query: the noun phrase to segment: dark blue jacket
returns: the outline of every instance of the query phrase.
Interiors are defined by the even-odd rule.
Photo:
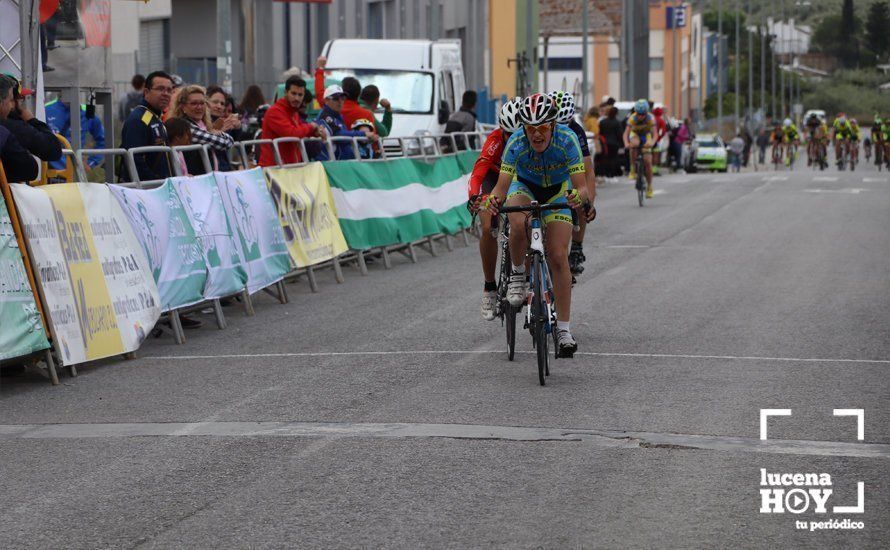
[[[60,134],[70,141],[71,135],[70,111],[67,105],[57,99],[45,105],[47,123],[54,132]],[[104,149],[106,145],[104,128],[101,121],[98,117],[87,118],[85,105],[80,106],[81,147],[86,148],[87,135],[91,135],[97,149]],[[103,157],[99,155],[91,155],[87,160],[89,167],[95,167],[102,163]],[[49,163],[55,169],[64,169],[66,164],[63,160]]]
[[[7,180],[11,183],[18,182],[28,182],[36,179],[39,173],[37,161],[18,141],[12,133],[5,126],[0,126],[0,160],[4,169]]]
[[[153,111],[144,99],[140,105],[133,109],[124,123],[122,130],[122,142],[121,147],[125,149],[148,146],[165,146],[169,145],[166,129],[160,118],[160,114]],[[136,168],[141,181],[164,179],[172,175],[168,156],[163,153],[149,153],[135,156]],[[125,181],[133,179],[128,177],[128,172],[124,163],[121,172],[121,176]]]
[[[356,130],[349,130],[342,117],[342,115],[325,106],[319,114],[315,122],[325,127],[331,137],[365,137],[364,131]],[[334,151],[336,160],[347,160],[355,158],[352,144],[343,142],[334,142]],[[321,152],[316,156],[314,160],[323,161],[329,160],[327,148],[322,146]]]

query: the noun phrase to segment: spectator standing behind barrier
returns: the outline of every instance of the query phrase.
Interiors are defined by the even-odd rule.
[[[215,170],[225,171],[219,162],[220,154],[225,155],[234,144],[234,140],[224,130],[230,128],[234,121],[225,119],[218,119],[221,123],[217,125],[212,124],[207,96],[203,87],[196,85],[190,85],[184,87],[171,111],[171,117],[183,118],[189,123],[191,131],[191,144],[207,145],[210,149],[210,155],[211,167]],[[205,173],[199,151],[189,151],[184,154],[189,175],[200,175]],[[227,162],[224,168],[229,168]]]
[[[60,101],[57,99],[45,104],[46,122],[53,131],[71,141],[71,121],[69,104]],[[92,148],[101,149],[106,148],[105,130],[100,119],[93,114],[92,118],[88,116],[86,105],[81,104],[80,108],[81,148],[87,148],[87,137],[91,136],[93,140]],[[93,169],[101,165],[104,159],[101,155],[90,155],[87,160],[88,169]],[[50,163],[51,167],[57,170],[63,170],[66,166],[65,158]]]
[[[756,144],[758,148],[758,164],[764,164],[765,160],[766,150],[769,145],[769,135],[765,127],[761,127],[758,133],[756,140]]]
[[[380,99],[380,89],[375,85],[371,84],[364,87],[360,95],[359,104],[373,113],[380,105],[384,110],[382,121],[377,119],[375,115],[372,119],[375,125],[375,130],[379,137],[388,137],[392,127],[393,114],[391,104],[388,99]]]
[[[146,77],[143,100],[128,116],[122,128],[122,148],[127,149],[148,146],[168,146],[166,130],[160,116],[169,107],[173,90],[173,81],[167,73],[157,70]],[[172,173],[167,153],[146,153],[137,155],[134,158],[138,175],[141,181],[160,180],[169,177]],[[124,163],[121,172],[123,180],[132,180]]]
[[[35,158],[21,145],[13,134],[4,126],[0,123],[0,159],[9,182],[28,182],[36,179],[39,174],[38,164]],[[0,122],[4,121],[15,106],[11,81],[0,77]]]
[[[278,100],[271,106],[263,117],[262,128],[262,139],[274,139],[284,137],[304,138],[311,137],[326,138],[326,133],[315,122],[304,122],[298,111],[303,105],[306,91],[306,81],[297,76],[288,77],[285,86],[284,97]],[[278,146],[282,161],[286,164],[298,163],[302,161],[298,145],[294,143],[283,143]],[[259,164],[264,167],[277,165],[272,145],[262,143]]]
[[[46,123],[36,119],[24,103],[24,97],[33,95],[33,91],[22,87],[17,79],[7,74],[2,74],[0,78],[5,79],[4,89],[11,88],[13,103],[9,111],[0,123],[7,128],[21,145],[31,154],[46,162],[58,160],[62,157],[62,150],[61,143]]]
[[[258,120],[257,113],[262,106],[266,104],[266,99],[263,95],[263,91],[255,84],[251,84],[244,93],[238,106],[238,110],[241,114],[241,131],[246,137],[243,139],[252,139],[256,131],[260,129],[260,124]]]
[[[376,133],[366,127],[361,130],[350,130],[346,125],[342,117],[341,112],[346,96],[341,87],[333,84],[324,90],[324,106],[315,122],[324,127],[332,137],[365,137],[373,143],[377,140]],[[330,159],[327,148],[322,148],[316,160],[322,161],[329,160],[346,160],[356,158],[352,144],[337,140],[334,144],[334,151],[335,159]]]
[[[343,79],[341,86],[346,97],[343,103],[341,114],[347,128],[352,129],[356,120],[371,120],[375,117],[371,111],[359,105],[358,101],[361,93],[361,84],[355,77],[347,77]],[[372,133],[375,128],[371,128]]]
[[[623,132],[621,122],[617,119],[618,109],[613,106],[608,109],[608,116],[600,121],[600,134],[603,138],[605,145],[604,155],[606,163],[605,175],[608,177],[616,177],[620,175],[618,159],[618,154],[619,150],[623,145]]]
[[[475,110],[477,99],[477,92],[470,90],[466,90],[463,94],[459,110],[452,114],[446,123],[444,131],[447,134],[459,132],[475,132],[477,117]],[[464,150],[468,148],[466,136],[455,136],[455,142],[459,150]],[[475,139],[471,139],[470,144],[475,148]],[[450,145],[450,139],[447,143]]]
[[[144,94],[143,90],[145,83],[145,78],[142,74],[137,74],[132,77],[131,82],[132,89],[121,96],[119,100],[118,115],[118,120],[122,122],[126,120],[132,110],[140,104]]]
[[[221,88],[217,86],[210,86],[205,93],[209,106],[209,115],[213,130],[223,132],[232,139],[232,145],[240,136],[241,119],[239,115],[227,111],[230,96]],[[216,159],[217,171],[231,171],[232,169],[228,154],[228,147],[224,150],[213,148],[213,154]],[[232,132],[238,131],[237,135]]]
[[[169,142],[171,147],[185,146],[191,144],[191,124],[186,119],[177,117],[171,117],[164,123],[167,133]],[[180,166],[180,170],[182,174],[190,176],[192,175],[189,170],[183,153],[175,150],[174,155]]]
[[[744,149],[745,151],[745,142],[740,132],[729,142],[729,148],[732,154],[732,164],[734,172],[739,172],[742,164]]]

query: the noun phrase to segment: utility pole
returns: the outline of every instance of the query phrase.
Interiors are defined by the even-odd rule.
[[[736,8],[734,16],[735,16],[735,90],[735,133],[739,133],[740,128],[740,44],[740,1],[736,0],[735,4]]]
[[[717,133],[720,134],[720,125],[722,121],[723,111],[723,46],[722,34],[723,32],[723,21],[722,0],[717,0],[718,20],[717,45],[718,45],[717,73],[718,77],[717,94]]]
[[[753,96],[753,37],[749,29],[751,14],[751,0],[747,0],[746,5],[746,23],[745,28],[748,39],[748,90],[747,113],[747,121],[746,126],[750,131],[753,118],[754,109]]]
[[[761,41],[760,84],[760,107],[762,116],[765,118],[766,113],[765,98],[766,61],[766,35],[765,16],[762,12],[761,19],[760,35]]]
[[[781,110],[781,118],[785,118],[786,109],[785,106],[785,95],[786,91],[785,76],[785,72],[782,68],[780,59],[780,88]],[[782,50],[786,50],[787,43],[785,39],[785,0],[780,0],[781,6],[781,34]]]
[[[582,113],[586,114],[588,107],[589,84],[588,73],[588,66],[589,62],[588,55],[588,0],[582,0],[583,5],[582,10],[582,94],[580,99],[580,103],[582,107]]]

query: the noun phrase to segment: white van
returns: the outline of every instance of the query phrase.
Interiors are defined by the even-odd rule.
[[[442,133],[450,114],[460,107],[461,98],[466,88],[459,40],[438,40],[335,39],[327,42],[322,53],[327,58],[326,73],[328,78],[340,80],[348,76],[355,76],[363,87],[373,83],[380,89],[381,97],[390,100],[393,110],[393,123],[390,136],[395,137]]]

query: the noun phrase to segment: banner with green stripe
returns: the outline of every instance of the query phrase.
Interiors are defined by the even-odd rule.
[[[332,190],[340,224],[348,245],[355,250],[411,242],[436,233],[453,234],[469,226],[471,218],[466,208],[468,178],[479,152],[465,151],[456,155],[444,156],[431,161],[412,159],[395,159],[384,162],[332,161],[324,164]]]

